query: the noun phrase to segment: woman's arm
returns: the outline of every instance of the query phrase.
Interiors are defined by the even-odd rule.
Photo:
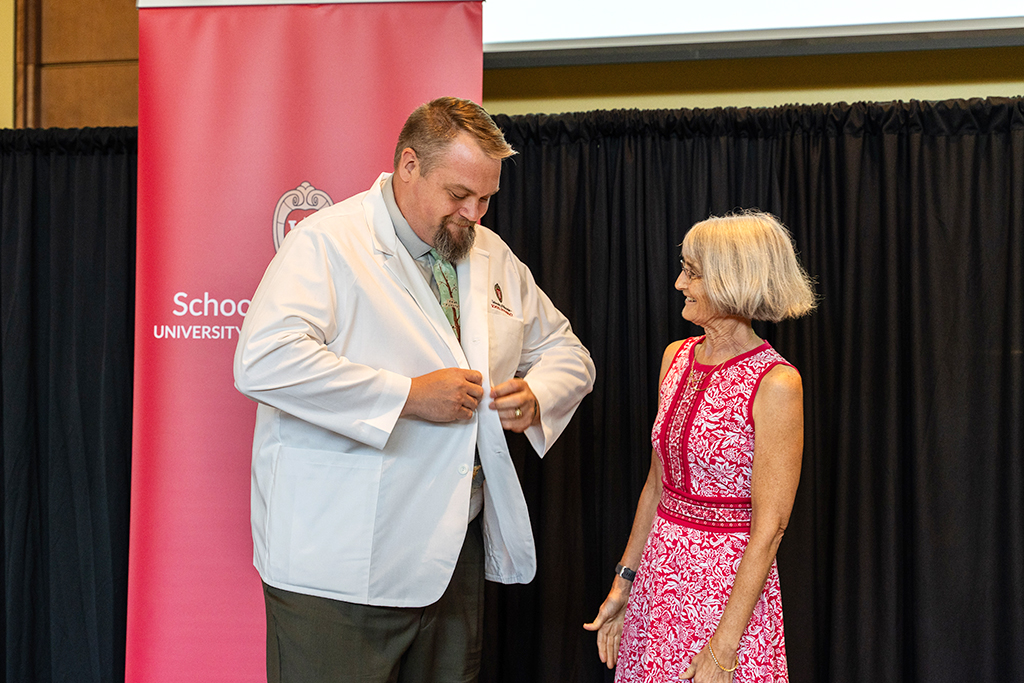
[[[611,670],[616,665],[624,618],[625,611],[632,582],[616,575],[608,595],[600,607],[598,615],[593,622],[584,624],[585,630],[598,631],[597,644],[600,659]],[[625,550],[620,561],[623,566],[635,570],[638,566],[660,499],[662,485],[661,478],[661,462],[654,452],[648,477],[640,497],[629,539]]]
[[[752,511],[750,539],[739,566],[734,586],[717,629],[711,640],[717,665],[706,647],[695,658],[683,678],[690,678],[701,683],[732,680],[732,674],[722,671],[721,667],[730,668],[736,664],[739,642],[761,593],[790,516],[799,480],[803,446],[803,402],[801,377],[793,367],[778,364],[763,378],[754,400],[755,447],[751,483]]]
[[[615,576],[610,591],[593,622],[584,624],[585,630],[598,631],[597,643],[600,660],[611,670],[616,665],[625,611],[632,583],[619,576]],[[647,480],[641,493],[628,542],[620,562],[624,566],[636,571],[660,501],[662,489],[662,465],[656,453],[652,449],[651,464]],[[682,341],[668,345],[663,356],[659,380],[660,385]]]

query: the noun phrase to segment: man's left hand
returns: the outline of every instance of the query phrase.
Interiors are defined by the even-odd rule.
[[[522,433],[529,427],[540,422],[540,408],[536,398],[526,381],[519,378],[514,378],[491,388],[490,396],[492,400],[488,407],[498,411],[502,427],[507,430]]]

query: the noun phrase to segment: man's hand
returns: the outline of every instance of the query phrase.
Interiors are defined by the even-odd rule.
[[[492,388],[490,394],[492,400],[488,407],[498,411],[502,427],[507,430],[522,433],[532,425],[540,423],[540,408],[536,398],[526,381],[519,378],[514,378]]]
[[[478,371],[459,368],[444,368],[412,379],[412,383],[408,398],[402,412],[402,416],[416,416],[432,422],[448,422],[470,419],[484,393],[482,382],[482,374]]]

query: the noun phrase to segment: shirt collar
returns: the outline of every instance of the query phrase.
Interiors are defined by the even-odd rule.
[[[399,239],[412,256],[417,259],[421,258],[429,252],[431,247],[414,232],[399,208],[395,199],[393,187],[393,176],[387,176],[382,185],[382,193],[386,207]]]

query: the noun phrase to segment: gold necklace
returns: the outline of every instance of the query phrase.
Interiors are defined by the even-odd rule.
[[[695,366],[697,362],[695,356],[691,364],[687,378],[687,383],[691,390],[696,393],[702,392],[706,390],[709,386],[700,387],[700,385],[706,378],[710,378],[711,375],[724,365],[729,359],[724,360],[707,372],[699,371],[701,374],[698,378],[694,379],[694,374]]]
[[[695,379],[694,376],[695,366],[697,362],[696,357],[697,347],[702,347],[704,342],[703,340],[694,348],[693,359],[687,377],[687,383],[691,390],[698,393],[706,390],[709,386],[700,387],[701,384],[719,369],[727,362],[736,356],[727,359],[714,366],[711,370],[706,372],[700,371],[700,376]],[[745,352],[741,351],[740,355]]]

